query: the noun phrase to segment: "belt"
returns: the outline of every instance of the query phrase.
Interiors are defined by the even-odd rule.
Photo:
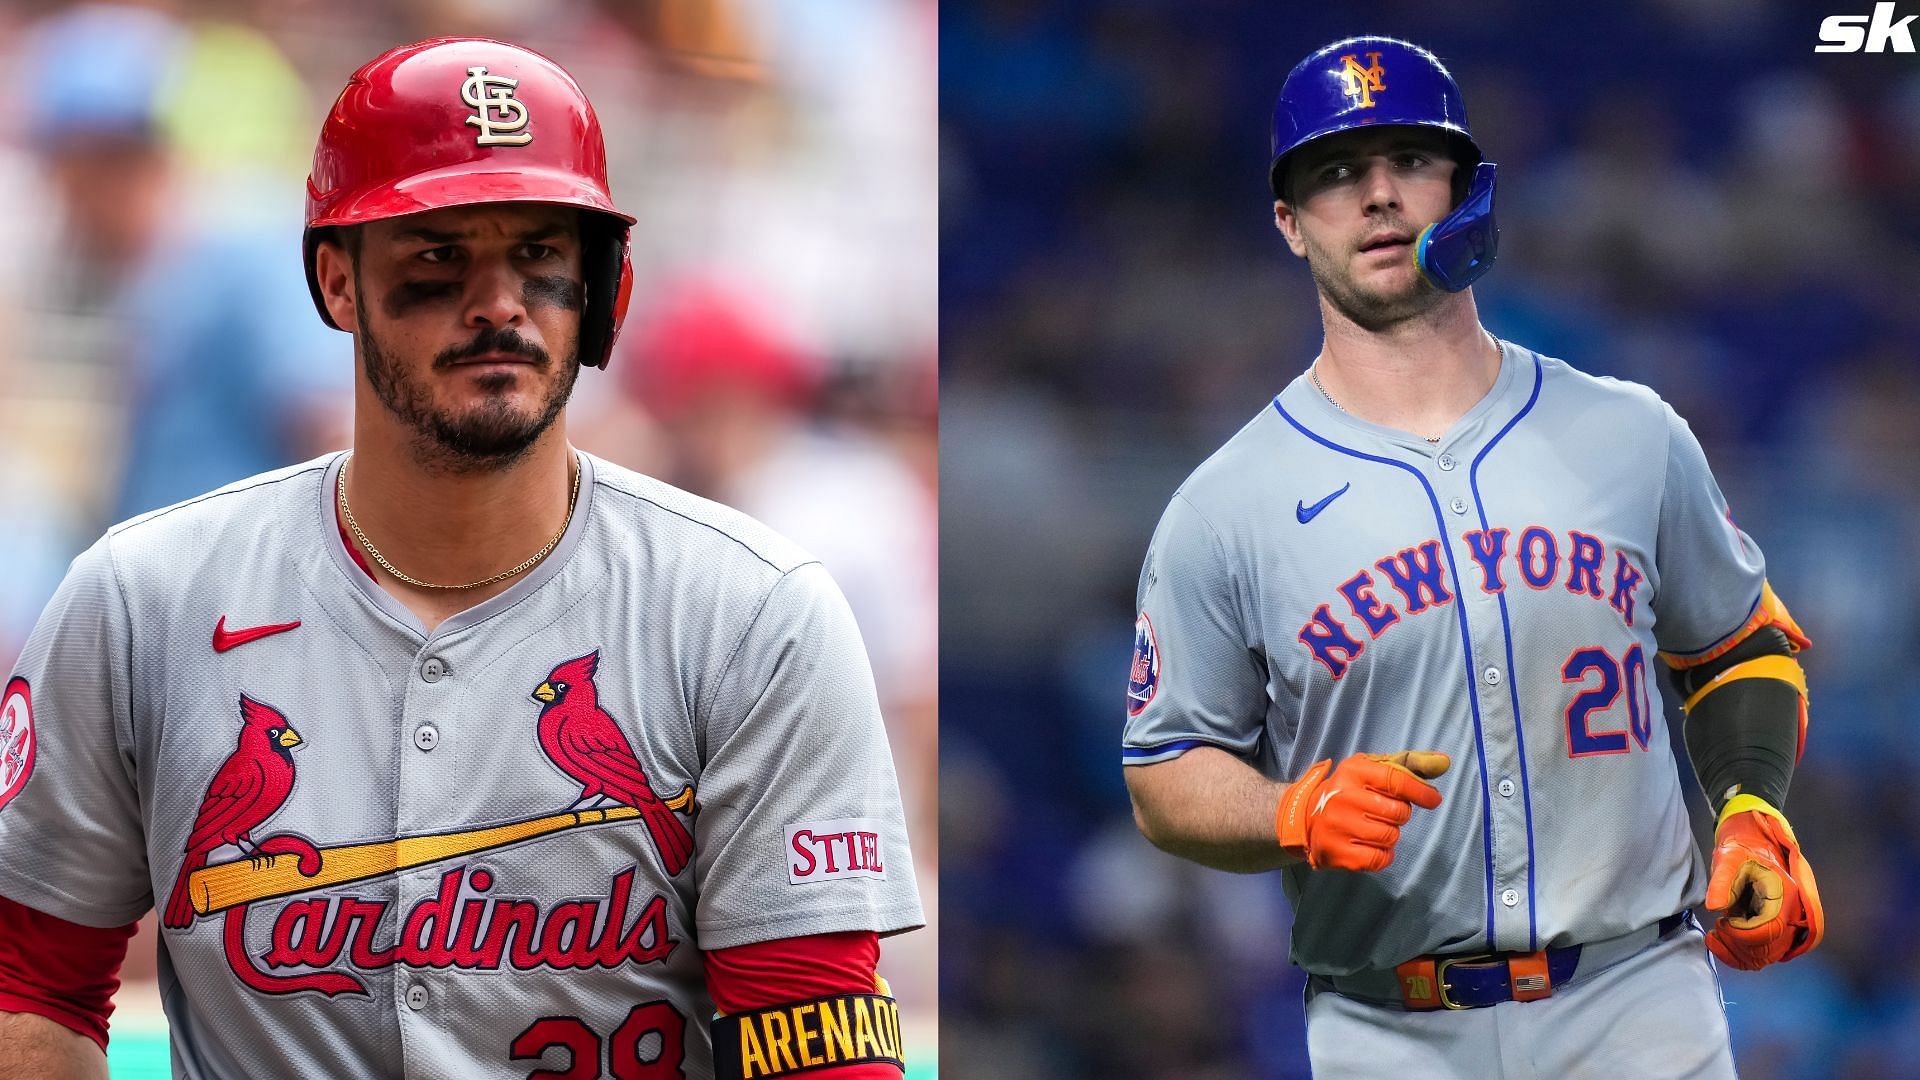
[[[1684,911],[1615,938],[1570,946],[1550,948],[1531,953],[1487,953],[1451,956],[1424,956],[1404,963],[1391,970],[1378,969],[1341,976],[1313,976],[1313,982],[1347,996],[1376,1003],[1398,1005],[1412,1011],[1480,1008],[1508,1001],[1529,1001],[1547,997],[1579,973],[1589,976],[1625,959],[1661,939],[1690,920],[1690,912]]]

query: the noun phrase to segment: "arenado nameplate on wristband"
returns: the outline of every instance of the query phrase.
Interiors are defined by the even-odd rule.
[[[864,1063],[887,1063],[905,1070],[897,1003],[890,997],[874,994],[829,997],[714,1018],[712,1023],[715,1075],[720,1080],[743,1080],[800,1075],[828,1067]]]

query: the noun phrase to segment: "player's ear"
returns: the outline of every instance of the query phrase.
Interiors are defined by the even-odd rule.
[[[1282,234],[1290,250],[1297,256],[1305,257],[1305,248],[1300,236],[1298,216],[1285,201],[1276,199],[1274,203],[1275,226]]]
[[[358,329],[356,277],[353,271],[353,254],[349,252],[339,233],[335,232],[322,240],[315,248],[315,275],[321,299],[334,323],[342,330],[355,333]]]

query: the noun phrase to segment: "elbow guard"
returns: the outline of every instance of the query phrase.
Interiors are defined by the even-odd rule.
[[[1683,711],[1689,716],[1712,695],[1723,693],[1744,680],[1762,679],[1792,687],[1797,695],[1795,710],[1797,721],[1795,763],[1804,751],[1807,716],[1807,684],[1796,654],[1811,647],[1811,642],[1769,584],[1763,584],[1762,598],[1747,623],[1715,648],[1702,655],[1681,660],[1664,653],[1683,698]],[[1747,687],[1743,697],[1751,697],[1755,687]],[[1777,693],[1762,693],[1761,697],[1778,698]]]
[[[1686,742],[1701,782],[1716,810],[1736,793],[1753,794],[1779,806],[1784,800],[1792,769],[1803,753],[1808,719],[1806,678],[1796,654],[1811,644],[1769,586],[1752,620],[1727,641],[1704,656],[1678,662],[1668,658],[1686,717]]]

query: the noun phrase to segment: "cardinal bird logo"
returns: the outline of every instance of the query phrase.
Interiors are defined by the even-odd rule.
[[[171,928],[186,928],[194,921],[194,911],[187,886],[190,874],[206,865],[209,852],[229,844],[256,858],[262,854],[249,835],[282,806],[292,789],[295,769],[290,752],[303,741],[281,712],[241,694],[240,707],[243,725],[236,747],[219,768],[210,783],[185,847],[186,856],[168,900],[162,924]]]
[[[559,664],[532,693],[532,698],[544,704],[538,719],[538,738],[543,751],[560,770],[583,785],[581,794],[567,810],[578,808],[593,800],[622,804],[638,810],[652,837],[669,875],[677,875],[687,864],[693,852],[693,838],[669,806],[651,788],[645,774],[615,718],[599,706],[594,680],[600,658],[598,651]]]

